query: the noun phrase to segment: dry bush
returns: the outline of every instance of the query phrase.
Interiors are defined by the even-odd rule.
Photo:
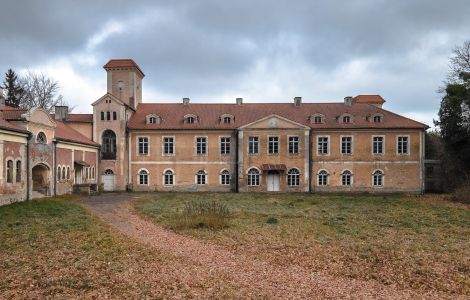
[[[186,203],[181,213],[173,217],[172,227],[175,229],[184,229],[205,228],[217,230],[225,228],[229,226],[229,221],[231,214],[229,209],[225,204],[215,200],[210,201],[193,201]]]

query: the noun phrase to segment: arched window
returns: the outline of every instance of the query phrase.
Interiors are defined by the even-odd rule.
[[[205,185],[207,180],[207,173],[203,170],[199,170],[196,174],[196,184],[201,185]]]
[[[17,161],[16,162],[16,182],[21,182],[21,171],[22,173],[21,166],[21,161],[19,160]]]
[[[230,174],[228,170],[223,170],[220,174],[220,183],[223,185],[229,185],[230,183]]]
[[[190,114],[184,116],[184,123],[188,124],[192,124],[197,122],[197,116]]]
[[[351,117],[348,115],[344,116],[343,115],[342,122],[345,123],[351,123]]]
[[[116,137],[115,133],[111,130],[107,130],[103,132],[102,139],[102,152],[101,152],[103,160],[116,159]]]
[[[233,123],[234,119],[234,117],[232,115],[228,114],[223,114],[220,118],[221,123],[225,124],[229,124]]]
[[[328,183],[328,175],[327,171],[323,170],[321,170],[318,174],[318,185],[321,186],[326,186]]]
[[[315,114],[310,116],[310,122],[315,124],[319,124],[324,123],[324,115],[320,114]]]
[[[61,178],[61,166],[59,166],[57,167],[56,178],[57,182],[59,182]]]
[[[67,173],[66,177],[69,181],[70,177],[70,166],[67,166]]]
[[[155,115],[149,115],[145,118],[147,118],[147,124],[160,124],[161,120],[161,118],[159,116]]]
[[[172,170],[166,170],[164,173],[164,185],[173,185],[174,183],[174,174]]]
[[[300,184],[300,173],[298,169],[294,168],[293,168],[289,170],[287,174],[287,180],[288,186],[299,186]]]
[[[248,171],[247,182],[248,186],[259,186],[260,179],[260,175],[258,170],[254,168],[252,168]]]
[[[341,181],[343,186],[351,186],[352,182],[352,175],[351,171],[347,170],[346,170],[342,172],[341,177]]]
[[[139,185],[148,185],[149,178],[149,174],[147,170],[140,170],[139,173]]]
[[[42,144],[47,144],[47,139],[45,134],[43,133],[45,132],[40,132],[37,134],[36,141],[37,143]]]
[[[62,177],[61,175],[63,181],[64,180],[66,179],[66,168],[64,165],[62,168]]]
[[[373,174],[373,186],[375,187],[379,187],[383,186],[383,176],[384,176],[382,171],[380,170],[376,170]]]
[[[13,181],[13,160],[8,160],[7,163],[7,183],[12,183]]]
[[[104,175],[112,175],[115,173],[110,169],[106,169],[104,173]]]

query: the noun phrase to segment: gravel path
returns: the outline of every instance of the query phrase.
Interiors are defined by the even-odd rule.
[[[141,243],[150,246],[165,254],[186,260],[197,273],[206,276],[221,278],[229,285],[238,287],[237,296],[249,298],[257,298],[261,297],[291,299],[310,298],[308,299],[341,298],[382,299],[399,299],[447,298],[449,295],[423,294],[418,294],[414,291],[403,291],[394,286],[386,286],[374,281],[366,281],[337,277],[317,272],[313,272],[301,266],[295,265],[285,267],[275,266],[252,255],[242,253],[211,242],[199,240],[172,232],[140,217],[134,210],[131,201],[136,199],[140,195],[124,194],[106,194],[99,196],[87,198],[83,201],[85,206],[102,219],[120,232]],[[186,279],[176,275],[178,281]]]

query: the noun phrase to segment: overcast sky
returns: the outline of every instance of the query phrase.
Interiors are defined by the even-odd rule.
[[[361,94],[381,94],[387,101],[384,107],[430,125],[438,110],[441,95],[436,92],[445,78],[452,49],[470,37],[470,2],[466,0],[428,1],[399,0],[389,1],[372,0],[324,1],[302,0],[247,0],[225,1],[216,0],[166,1],[3,1],[0,7],[0,70],[3,74],[9,67],[21,73],[28,69],[41,71],[59,81],[64,98],[76,107],[75,112],[91,112],[90,104],[106,92],[106,75],[102,67],[110,58],[133,58],[146,74],[143,84],[144,102],[180,102],[182,97],[190,97],[192,102],[234,102],[236,97],[243,97],[245,102],[290,102],[296,96],[302,96],[305,102],[328,102],[341,101],[345,96]]]

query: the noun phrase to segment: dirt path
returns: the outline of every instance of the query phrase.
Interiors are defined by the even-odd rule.
[[[163,253],[184,259],[200,272],[228,280],[227,284],[239,287],[238,294],[248,298],[261,297],[290,299],[295,298],[351,298],[372,299],[434,298],[443,296],[417,294],[413,291],[403,291],[394,286],[386,286],[374,281],[364,281],[347,278],[334,277],[326,274],[311,271],[301,266],[294,265],[286,267],[275,266],[254,256],[234,251],[213,243],[199,240],[172,232],[139,217],[134,210],[131,202],[140,196],[138,195],[126,194],[108,194],[100,196],[92,197],[83,200],[84,205],[106,222],[132,239],[154,248]]]

